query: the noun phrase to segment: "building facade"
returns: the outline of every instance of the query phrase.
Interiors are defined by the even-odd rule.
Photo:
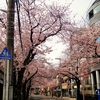
[[[91,27],[92,24],[98,23],[96,22],[100,21],[100,0],[96,0],[90,7],[87,12],[86,18],[87,16],[88,23]]]
[[[89,26],[90,26],[99,22],[100,22],[100,0],[95,0],[94,2],[90,7],[87,12],[87,17],[86,15],[87,19]],[[100,64],[96,64],[98,65],[91,67],[90,71],[91,73],[91,82],[92,90],[92,94],[96,94],[96,91],[99,90],[100,92]]]

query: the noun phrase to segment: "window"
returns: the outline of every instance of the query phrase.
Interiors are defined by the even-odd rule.
[[[87,20],[91,19],[89,17],[89,13],[86,18]]]
[[[94,14],[98,13],[99,11],[100,13],[100,5],[96,7],[93,9]]]
[[[87,16],[87,19],[90,20],[92,18],[94,14],[93,15],[93,10],[91,10]]]
[[[92,88],[90,87],[88,87],[87,90],[92,90]]]
[[[93,15],[93,11],[92,9],[89,13],[89,19],[91,19],[92,18],[94,14]]]
[[[90,83],[89,82],[88,76],[85,80],[85,83],[86,85]]]
[[[91,10],[87,16],[87,19],[90,20],[94,15],[95,14],[99,12],[100,12],[100,5]]]

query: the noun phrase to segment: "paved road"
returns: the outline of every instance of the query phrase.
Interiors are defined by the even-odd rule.
[[[31,95],[29,98],[29,100],[59,100],[55,97],[51,97],[39,95]]]
[[[31,95],[29,98],[29,100],[77,100],[75,98],[71,98],[67,97],[60,99],[62,98],[53,97],[49,96],[51,97],[47,96],[39,95]]]

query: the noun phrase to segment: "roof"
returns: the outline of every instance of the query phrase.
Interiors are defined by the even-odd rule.
[[[93,5],[98,2],[100,1],[100,0],[95,0],[92,5]]]

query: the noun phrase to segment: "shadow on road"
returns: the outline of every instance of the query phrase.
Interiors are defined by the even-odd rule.
[[[30,95],[29,100],[60,100],[56,97],[52,97],[40,95]]]
[[[29,100],[77,100],[74,98],[75,99],[71,98],[66,98],[68,97],[64,98],[61,98],[48,96],[38,95],[31,95],[29,98]]]

